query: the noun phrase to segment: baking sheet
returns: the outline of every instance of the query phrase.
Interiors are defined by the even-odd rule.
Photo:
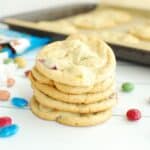
[[[38,11],[31,12],[8,17],[3,19],[2,22],[3,22],[9,25],[10,28],[21,31],[38,35],[45,36],[49,36],[53,38],[53,40],[61,40],[67,37],[68,36],[63,34],[51,32],[49,31],[36,29],[32,27],[32,24],[30,27],[30,24],[25,25],[26,22],[29,21],[33,21],[35,22],[45,20],[55,20],[57,19],[69,17],[74,15],[90,11],[96,8],[96,4],[83,4],[81,5],[73,5],[75,6],[69,5],[65,6],[51,9],[38,10]],[[108,43],[113,49],[117,57],[117,58],[130,61],[147,65],[150,65],[150,52],[146,49],[138,47],[138,48],[127,45],[112,43],[113,42],[108,42]],[[145,16],[150,15],[143,11],[142,11]],[[107,6],[102,5],[101,8]],[[132,10],[130,9],[130,11],[134,11]]]

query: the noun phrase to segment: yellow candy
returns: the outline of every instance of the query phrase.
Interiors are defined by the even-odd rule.
[[[25,68],[27,64],[26,60],[22,57],[16,57],[14,60],[14,61],[18,66],[20,68]]]

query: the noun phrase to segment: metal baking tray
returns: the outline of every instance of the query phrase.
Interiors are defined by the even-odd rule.
[[[1,19],[0,21],[3,23],[7,24],[9,27],[11,29],[24,32],[29,33],[40,36],[48,36],[52,38],[53,38],[54,41],[58,40],[62,40],[66,38],[68,35],[58,33],[54,32],[46,31],[33,28],[29,26],[24,26],[20,24],[18,24],[12,21],[12,22],[7,21],[7,18],[13,18],[19,20],[30,21],[39,22],[37,21],[48,20],[53,20],[60,19],[68,17],[82,13],[85,13],[92,10],[96,8],[97,5],[95,4],[77,4],[75,5],[70,5],[62,6],[55,8],[51,8],[38,10],[30,12],[24,13],[6,17]],[[115,54],[118,59],[129,61],[145,65],[150,65],[150,51],[142,49],[136,48],[135,48],[128,46],[121,45],[110,43],[108,41],[108,43],[112,48],[113,49]]]

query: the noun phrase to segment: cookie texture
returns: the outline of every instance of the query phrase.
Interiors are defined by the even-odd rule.
[[[102,100],[107,98],[114,93],[115,87],[115,85],[111,85],[108,89],[102,92],[94,93],[87,93],[78,95],[74,94],[69,94],[63,93],[57,90],[55,87],[42,84],[41,84],[36,81],[31,77],[30,77],[32,84],[33,88],[36,88],[45,94],[57,100],[63,101],[64,102],[80,104],[82,103],[87,104],[93,103],[98,101],[102,101]]]
[[[64,41],[58,41],[50,44],[43,48],[37,55],[35,66],[32,68],[31,72],[28,77],[31,82],[31,86],[33,90],[33,95],[31,101],[31,111],[37,116],[41,118],[46,120],[50,120],[58,122],[62,124],[73,126],[89,126],[98,124],[103,122],[107,120],[111,117],[113,108],[117,102],[116,86],[115,81],[115,76],[116,62],[114,54],[110,47],[96,36],[86,35],[81,35],[75,34],[70,36]]]
[[[38,72],[36,68],[35,67],[30,71],[32,72],[32,76],[40,83],[51,85],[53,85],[53,81],[49,79],[48,79],[39,72]]]
[[[71,126],[89,126],[96,125],[102,123],[106,121],[111,117],[112,113],[111,109],[109,110],[104,111],[96,113],[90,114],[86,114],[72,113],[68,112],[60,111],[53,109],[47,108],[43,106],[42,106],[36,101],[34,97],[33,97],[30,104],[32,112],[37,116],[43,119],[47,120],[56,121],[62,124],[68,125]]]
[[[94,36],[72,35],[67,39],[63,41],[55,42],[47,46],[40,51],[37,56],[36,67],[38,71],[49,79],[54,81],[73,86],[90,86],[102,81],[111,76],[115,69],[116,64],[115,57],[111,49],[105,43]]]
[[[101,101],[95,102],[97,103],[87,104],[81,104],[65,103],[66,102],[56,100],[44,94],[38,90],[36,89],[34,89],[34,96],[38,102],[44,106],[58,110],[69,112],[80,113],[92,113],[102,111],[109,109],[110,109],[116,105],[117,101],[116,94],[111,95],[111,96],[106,99],[104,99]]]
[[[72,94],[77,94],[90,93],[94,93],[106,90],[109,86],[115,83],[115,78],[114,76],[116,75],[113,75],[106,80],[103,81],[94,85],[90,86],[86,86],[82,87],[78,86],[71,86],[57,82],[55,82],[51,80],[48,79],[40,73],[39,73],[35,67],[34,67],[31,72],[32,72],[32,77],[40,83],[44,84],[51,85],[55,86],[55,88],[62,92]]]

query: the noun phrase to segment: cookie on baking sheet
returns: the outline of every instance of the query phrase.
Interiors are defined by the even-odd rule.
[[[149,41],[150,41],[150,22],[148,22],[141,24],[137,24],[132,27],[129,29],[129,33],[130,33],[136,37],[142,40]]]
[[[84,14],[78,15],[74,17],[72,17],[71,22],[76,26],[83,29],[101,29],[110,28],[115,26],[119,24],[129,22],[131,19],[132,18],[130,14],[124,11],[112,9],[107,9],[103,10],[97,9],[97,10]]]
[[[32,76],[40,83],[49,85],[53,85],[60,91],[65,93],[76,94],[90,93],[94,93],[98,92],[103,91],[108,88],[111,84],[115,83],[114,75],[113,75],[106,80],[96,84],[92,86],[83,87],[75,86],[68,86],[68,85],[56,82],[53,81],[48,79],[42,75],[42,74],[38,72],[36,68],[35,67],[30,71],[32,72]]]
[[[115,85],[112,84],[107,90],[101,92],[95,93],[84,94],[80,94],[76,95],[77,94],[71,94],[63,93],[57,90],[55,87],[43,84],[42,84],[37,81],[30,75],[30,77],[29,75],[32,85],[33,89],[35,88],[39,90],[43,93],[57,100],[63,101],[64,102],[80,104],[82,103],[87,104],[93,103],[99,101],[101,101],[108,98],[109,97],[115,92]]]
[[[78,104],[64,103],[66,102],[56,100],[50,97],[49,97],[38,90],[39,89],[34,88],[34,96],[38,102],[44,106],[48,107],[49,108],[56,109],[60,111],[64,111],[78,113],[92,113],[106,110],[111,108],[115,106],[117,101],[116,94],[114,94],[108,97],[108,98],[98,102],[90,104]]]
[[[47,30],[53,32],[61,33],[66,34],[73,34],[78,32],[78,31],[71,23],[66,20],[59,20],[57,21],[41,21],[36,24],[37,26],[38,27],[42,29]]]
[[[52,43],[45,47],[38,53],[36,63],[36,67],[38,71],[49,79],[57,82],[73,86],[90,86],[102,81],[106,79],[114,73],[116,64],[115,58],[114,54],[109,46],[99,39],[94,36],[88,35],[90,36],[78,35],[73,35],[63,41],[60,41]]]
[[[70,19],[73,25],[74,24],[77,28],[82,29],[89,29],[96,30],[108,28],[114,27],[116,25],[114,21],[105,17],[103,17],[99,14],[93,13],[89,14],[91,13],[87,14],[83,14],[73,17]]]
[[[139,39],[132,35],[132,34],[124,32],[112,31],[104,31],[100,32],[100,37],[104,40],[110,42],[121,43],[130,44],[128,43],[135,44],[139,43]]]
[[[129,12],[121,10],[114,9],[112,8],[107,8],[109,9],[100,10],[96,10],[100,15],[101,13],[101,16],[111,19],[117,24],[126,23],[132,20],[132,16]]]
[[[62,124],[68,125],[71,126],[90,126],[102,123],[106,121],[112,116],[112,112],[111,109],[106,110],[101,112],[85,114],[75,113],[60,111],[53,109],[47,108],[39,104],[34,97],[31,100],[30,104],[32,112],[37,116],[41,118],[46,120],[50,120],[58,122]]]

